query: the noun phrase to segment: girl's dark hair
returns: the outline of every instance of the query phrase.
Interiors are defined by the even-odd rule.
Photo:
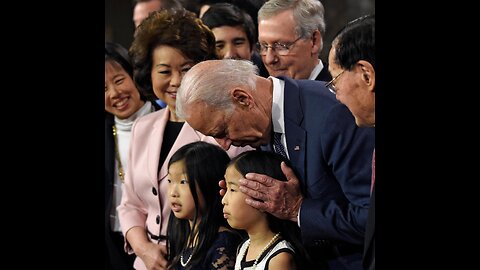
[[[230,159],[226,152],[218,146],[201,141],[191,143],[187,144],[177,150],[173,155],[168,164],[168,168],[173,163],[183,160],[185,165],[185,172],[195,205],[195,212],[193,224],[197,224],[197,219],[199,216],[199,191],[205,200],[204,211],[201,215],[200,222],[191,229],[188,220],[176,218],[173,213],[170,214],[167,232],[167,242],[168,258],[170,263],[170,267],[174,268],[178,263],[183,252],[188,246],[193,246],[194,235],[198,234],[198,244],[193,248],[191,262],[188,264],[187,269],[202,262],[208,250],[217,237],[220,226],[230,228],[223,216],[223,207],[219,190],[218,182],[224,178],[225,171]],[[190,235],[190,241],[188,241]]]
[[[153,53],[154,49],[161,45],[170,46],[178,50],[187,58],[196,63],[206,60],[212,59],[216,59],[216,55],[215,38],[211,30],[198,19],[195,14],[182,8],[175,10],[162,10],[151,13],[138,27],[135,32],[134,39],[130,48],[129,53],[132,58],[134,66],[134,80],[138,88],[147,97],[157,98],[152,88],[151,73],[153,61]]]
[[[121,45],[117,43],[111,42],[105,42],[105,63],[111,61],[112,61],[120,65],[122,69],[126,71],[129,76],[133,79],[133,68],[130,57],[129,58],[128,50]],[[159,105],[155,101],[155,99],[149,99],[139,91],[141,100],[145,101],[150,100],[153,106],[155,106],[157,110],[160,109]]]
[[[228,166],[233,166],[244,176],[248,173],[255,173],[267,175],[275,179],[282,181],[287,181],[286,177],[281,169],[281,161],[285,162],[287,166],[292,167],[289,160],[286,159],[282,156],[273,152],[269,152],[252,150],[252,151],[243,152],[233,159]],[[294,258],[298,269],[308,269],[310,260],[306,252],[302,243],[300,230],[296,223],[288,220],[282,220],[268,213],[267,214],[267,218],[270,230],[271,230],[275,233],[281,232],[281,237],[291,243],[294,248],[295,252]]]

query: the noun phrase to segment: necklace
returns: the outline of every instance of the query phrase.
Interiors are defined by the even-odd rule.
[[[122,182],[123,184],[124,182],[124,172],[119,153],[117,135],[116,137],[117,133],[116,127],[114,124],[112,127],[115,146],[115,151],[118,167],[118,174]]]
[[[192,249],[192,252],[189,257],[185,263],[183,261],[183,251],[182,254],[180,257],[180,262],[182,266],[183,267],[185,268],[191,260],[192,259],[193,251]]]
[[[255,270],[259,260],[264,253],[269,249],[272,244],[276,242],[280,235],[280,232],[276,234],[261,251],[256,258],[254,263],[252,267],[253,270]],[[246,258],[246,252],[251,243],[250,238],[245,248],[241,257],[239,257],[243,259],[244,255]]]

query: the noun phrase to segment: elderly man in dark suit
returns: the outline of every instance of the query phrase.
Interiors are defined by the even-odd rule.
[[[367,15],[359,18],[349,23],[337,33],[332,43],[332,47],[329,53],[330,71],[337,79],[333,81],[328,85],[336,95],[337,100],[346,105],[355,117],[356,124],[360,127],[375,127],[375,88],[376,84],[375,59],[375,15]],[[375,162],[373,158],[372,175],[372,192],[370,204],[368,220],[366,230],[364,254],[364,269],[369,270],[375,270]]]
[[[257,75],[258,69],[249,61],[224,59],[201,62],[186,73],[178,90],[176,103],[177,113],[195,129],[206,135],[213,136],[225,150],[232,145],[237,146],[269,147],[271,142],[276,141],[274,150],[287,156],[292,162],[293,170],[283,165],[283,170],[289,181],[283,182],[258,174],[247,174],[245,179],[240,180],[241,186],[240,190],[250,196],[246,201],[250,205],[284,219],[288,219],[298,223],[305,243],[318,266],[324,256],[331,269],[360,269],[370,193],[371,167],[364,161],[372,158],[374,143],[374,129],[359,129],[347,107],[338,102],[323,82],[308,80],[293,80],[285,77],[273,78],[264,78]]]

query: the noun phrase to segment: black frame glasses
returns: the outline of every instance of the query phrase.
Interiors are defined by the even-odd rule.
[[[268,53],[268,48],[271,48],[273,52],[277,53],[279,55],[284,56],[289,54],[292,47],[296,42],[302,38],[303,37],[298,38],[292,42],[286,43],[286,44],[278,42],[275,42],[273,45],[263,44],[257,42],[256,45],[260,55],[264,56]]]
[[[336,94],[336,90],[334,82],[347,70],[344,70],[341,72],[331,80],[329,82],[325,83],[325,87],[326,87],[334,94]]]

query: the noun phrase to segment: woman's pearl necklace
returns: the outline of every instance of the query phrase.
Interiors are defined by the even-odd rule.
[[[185,268],[191,260],[192,259],[193,251],[192,249],[192,252],[189,257],[187,261],[184,263],[183,260],[184,262],[183,257],[183,253],[180,257],[180,262],[182,266],[183,267]]]
[[[260,258],[269,247],[279,238],[280,234],[280,232],[276,234],[262,250],[258,255],[255,260],[254,264],[253,265],[253,270],[255,270],[257,265]],[[246,257],[246,252],[251,242],[249,238],[247,245],[244,250],[244,252],[240,258],[244,259],[243,258],[245,255]]]

